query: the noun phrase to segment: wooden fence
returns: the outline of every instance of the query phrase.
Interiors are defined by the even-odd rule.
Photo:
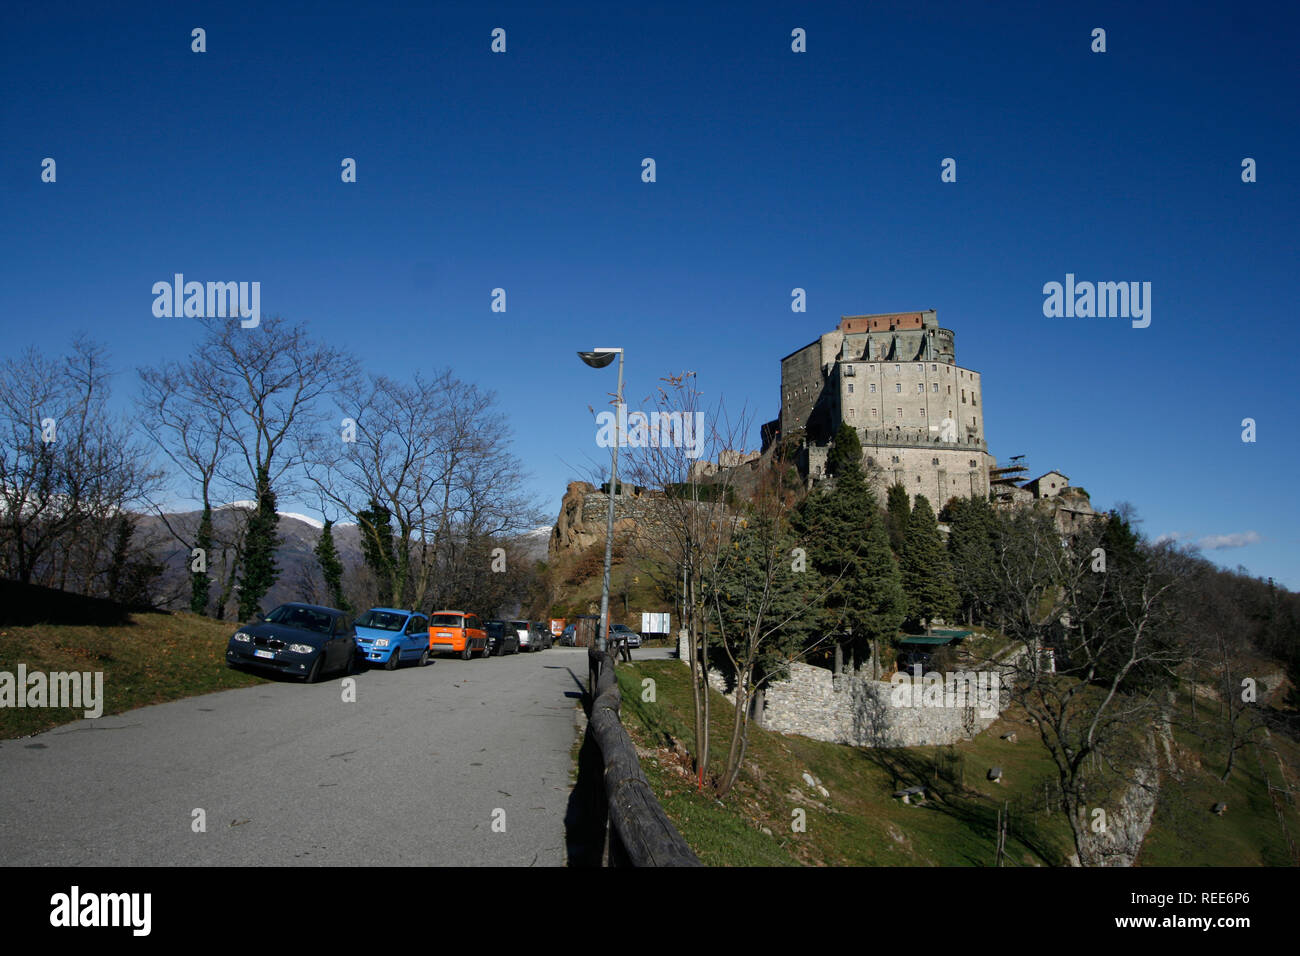
[[[608,820],[607,860],[610,866],[698,866],[702,865],[660,806],[641,768],[636,751],[620,719],[621,695],[615,675],[615,661],[608,652],[598,652],[593,648],[588,652],[593,700],[589,717],[588,732],[597,744],[603,765],[603,780]]]

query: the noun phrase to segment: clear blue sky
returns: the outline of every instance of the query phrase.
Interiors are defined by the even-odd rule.
[[[194,323],[153,317],[151,285],[180,271],[197,280],[260,280],[263,312],[306,321],[321,338],[355,350],[370,368],[397,375],[445,365],[499,393],[541,504],[554,513],[565,483],[602,458],[588,409],[613,388],[613,373],[585,370],[573,351],[605,344],[627,348],[630,399],[650,394],[659,376],[693,369],[708,395],[754,412],[756,425],[778,414],[779,358],[833,327],[841,314],[930,309],[957,335],[958,362],[983,373],[986,435],[999,460],[1025,453],[1035,474],[1055,467],[1089,489],[1097,507],[1134,502],[1149,536],[1244,536],[1255,543],[1205,553],[1300,590],[1296,477],[1297,116],[1296,15],[1293,4],[856,3],[840,5],[734,4],[709,12],[665,5],[419,4],[51,4],[10,9],[0,41],[0,270],[5,352],[34,345],[56,353],[80,330],[109,345],[127,398],[138,366],[192,349]],[[1152,322],[1044,317],[1042,285],[1070,273],[1084,280],[1152,282]],[[340,183],[341,158],[357,158],[358,183]],[[207,29],[207,53],[190,53],[192,27]],[[40,183],[40,161],[56,158],[58,183]],[[492,288],[507,289],[508,313],[489,311]],[[790,290],[807,289],[808,313],[791,313]],[[1258,183],[1241,182],[1242,157],[1258,160]],[[957,183],[940,183],[942,158],[957,159]],[[505,55],[489,52],[493,27],[508,31]],[[1092,28],[1107,30],[1107,53],[1090,52]],[[641,182],[642,157],[657,160],[657,183]],[[1258,442],[1241,442],[1242,418],[1257,420]],[[806,29],[808,53],[791,52],[793,28]]]

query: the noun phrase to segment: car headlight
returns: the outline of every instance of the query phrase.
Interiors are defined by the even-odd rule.
[[[389,646],[390,641],[386,638],[380,638],[375,640],[374,645],[377,647],[385,647]]]
[[[233,636],[233,640],[246,643],[251,642],[251,636],[244,632],[238,632]]]
[[[294,653],[305,654],[313,653],[316,649],[309,645],[296,643],[288,645],[287,650]]]

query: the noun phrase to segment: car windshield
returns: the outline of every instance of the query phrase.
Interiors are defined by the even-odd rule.
[[[329,634],[333,620],[332,616],[322,611],[307,607],[290,605],[283,605],[273,610],[266,618],[268,623],[280,624],[322,634]]]
[[[504,632],[505,624],[503,621],[492,620],[485,623],[485,629],[489,635],[495,636],[499,636]]]
[[[390,631],[396,631],[402,629],[408,619],[408,615],[387,611],[382,611],[371,609],[364,613],[355,623],[357,627],[366,627],[379,630]]]
[[[529,629],[529,622],[525,621],[512,621],[511,626],[518,630],[521,629]]]
[[[456,614],[433,614],[430,619],[430,627],[463,627],[463,616]]]

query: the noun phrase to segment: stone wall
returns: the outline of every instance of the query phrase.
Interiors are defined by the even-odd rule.
[[[826,669],[793,662],[789,680],[774,682],[767,689],[762,726],[766,729],[825,741],[868,747],[896,747],[949,744],[972,737],[988,728],[1010,701],[1009,666],[984,675],[983,684],[974,683],[967,692],[961,684],[900,686],[890,681],[875,681],[851,675],[836,676]],[[735,701],[723,675],[712,669],[708,677],[716,690]],[[679,652],[685,663],[685,641],[679,638]]]
[[[587,482],[571,482],[567,487],[548,547],[548,555],[552,559],[564,552],[582,550],[605,539],[609,497]],[[638,521],[642,521],[653,506],[653,496],[647,493],[635,494],[631,485],[622,485],[623,492],[615,497],[615,529],[616,535],[634,530]]]

